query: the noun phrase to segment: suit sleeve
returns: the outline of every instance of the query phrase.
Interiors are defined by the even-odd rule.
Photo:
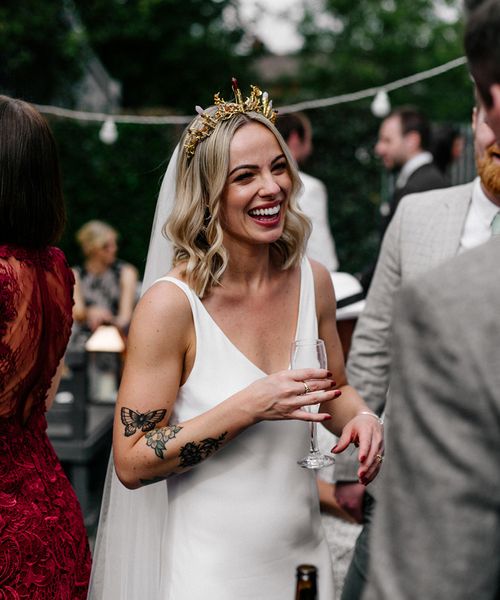
[[[380,415],[384,410],[388,385],[391,347],[391,333],[393,313],[393,299],[401,284],[401,245],[400,241],[405,212],[403,203],[392,220],[385,234],[375,272],[366,301],[366,305],[359,319],[355,329],[347,363],[348,381],[359,393],[370,409]],[[337,481],[357,481],[356,471],[358,467],[356,453],[345,452],[336,459],[335,477]]]
[[[487,357],[477,355],[482,343],[470,344],[475,332],[473,302],[468,312],[457,308],[462,302],[458,285],[453,295],[439,295],[446,284],[439,271],[438,276],[417,281],[405,289],[396,305],[393,361],[394,365],[386,431],[386,460],[384,464],[384,484],[379,495],[371,543],[371,573],[363,600],[441,598],[460,600],[496,598],[500,579],[500,536],[498,459],[500,448],[498,431],[499,417],[498,405],[490,401],[499,388],[494,384],[492,393],[486,382],[494,370],[483,370]],[[493,346],[491,352],[498,360],[499,354]],[[462,326],[467,313],[467,326]]]

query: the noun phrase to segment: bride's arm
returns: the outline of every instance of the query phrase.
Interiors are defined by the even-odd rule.
[[[333,399],[338,393],[333,387],[327,371],[323,369],[283,371],[261,379],[196,417],[181,423],[172,423],[170,417],[179,389],[189,373],[195,354],[195,339],[193,319],[189,303],[183,292],[173,284],[165,282],[154,286],[144,295],[136,309],[130,329],[126,362],[116,408],[113,441],[115,466],[118,477],[128,488],[135,488],[189,469],[210,456],[246,428],[262,420],[286,419],[321,420],[329,418],[326,413],[312,414],[302,410],[301,406],[318,402],[320,398]],[[303,397],[303,379],[308,379],[308,385],[314,392]]]

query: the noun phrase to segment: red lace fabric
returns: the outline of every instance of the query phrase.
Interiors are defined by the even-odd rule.
[[[86,533],[78,501],[65,475],[46,434],[45,398],[69,338],[71,322],[73,276],[61,251],[55,248],[36,250],[0,245],[0,600],[82,600],[86,598],[91,562]]]

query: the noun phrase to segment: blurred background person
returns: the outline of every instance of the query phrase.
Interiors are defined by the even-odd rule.
[[[463,152],[465,141],[459,127],[450,123],[440,123],[432,127],[432,142],[431,151],[435,165],[447,179],[448,183],[451,181],[450,172],[453,163],[459,159]]]
[[[435,164],[430,150],[431,146],[431,131],[430,124],[426,116],[417,108],[410,106],[404,106],[394,109],[383,121],[379,130],[378,140],[375,147],[375,153],[382,161],[387,171],[396,177],[394,190],[388,204],[382,204],[381,211],[383,219],[381,235],[383,236],[402,198],[406,195],[449,186],[449,182],[446,177]],[[364,291],[368,292],[376,265],[376,258],[362,274],[361,281]]]
[[[122,333],[127,333],[136,299],[138,278],[137,269],[132,265],[116,258],[118,247],[117,243],[118,235],[116,230],[106,223],[98,220],[92,220],[83,225],[76,234],[76,238],[79,243],[84,256],[84,265],[74,267],[75,277],[75,295],[74,318],[92,333],[100,324],[112,324],[119,328]]]
[[[328,209],[328,196],[326,188],[322,181],[300,170],[299,175],[303,185],[303,189],[299,197],[300,207],[311,221],[312,228],[306,249],[306,254],[311,258],[320,262],[331,272],[338,270],[339,264],[336,252],[334,239],[330,229]],[[302,113],[290,113],[277,116],[276,126],[289,148],[292,155],[299,167],[303,167],[313,150],[312,129],[309,119]]]
[[[74,267],[75,283],[73,315],[76,323],[70,345],[71,350],[84,351],[85,344],[91,335],[102,325],[110,325],[116,327],[124,338],[127,334],[137,295],[138,274],[135,267],[117,258],[117,231],[107,223],[97,220],[90,220],[79,229],[76,236],[85,258],[83,265]],[[104,402],[115,401],[121,370],[120,353],[106,351],[108,342],[103,338],[101,351],[88,354],[89,395],[91,399]]]
[[[65,215],[56,145],[47,123],[34,107],[20,100],[0,95],[0,474],[0,596],[22,600],[65,599],[85,600],[87,593],[91,559],[80,506],[46,433],[47,424],[44,413],[51,405],[60,379],[62,359],[70,335],[72,320],[73,275],[62,252],[51,245],[59,240],[65,223]]]
[[[427,117],[417,108],[410,106],[404,106],[393,110],[387,118],[382,122],[377,143],[375,147],[375,153],[382,161],[387,170],[396,175],[395,188],[389,204],[389,209],[384,225],[384,230],[394,215],[401,198],[409,194],[445,187],[449,185],[443,174],[434,162],[431,150],[431,128]]]

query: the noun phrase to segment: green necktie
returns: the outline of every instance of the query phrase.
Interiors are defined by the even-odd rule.
[[[500,212],[498,212],[495,216],[491,224],[492,236],[499,235],[500,233]]]

